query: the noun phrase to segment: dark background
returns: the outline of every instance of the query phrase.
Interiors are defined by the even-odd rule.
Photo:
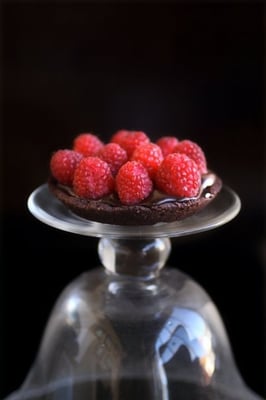
[[[2,191],[1,332],[1,355],[0,394],[1,398],[20,385],[33,362],[48,315],[60,291],[80,273],[98,264],[96,248],[98,239],[83,237],[56,230],[39,222],[28,212],[26,204],[29,194],[47,179],[48,161],[53,150],[70,145],[74,136],[83,131],[93,131],[106,141],[114,131],[121,128],[143,130],[153,139],[166,134],[197,141],[206,152],[209,165],[241,196],[242,208],[238,216],[228,224],[213,231],[173,241],[173,248],[169,263],[192,275],[209,293],[220,311],[229,335],[239,370],[248,385],[259,394],[265,395],[265,307],[264,299],[265,277],[265,214],[264,203],[265,155],[263,123],[264,79],[264,7],[262,2],[206,2],[129,2],[25,2],[4,1],[2,5],[2,98],[3,102],[2,145]]]

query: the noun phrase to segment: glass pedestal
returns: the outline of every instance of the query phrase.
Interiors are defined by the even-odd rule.
[[[137,400],[259,400],[260,398],[248,388],[237,370],[226,331],[219,312],[209,295],[196,281],[176,268],[166,265],[171,251],[171,238],[194,234],[216,228],[230,221],[238,214],[241,204],[235,192],[225,186],[214,201],[198,214],[179,222],[158,224],[151,226],[117,226],[87,221],[71,213],[51,194],[46,183],[35,190],[28,199],[28,208],[37,219],[55,228],[76,234],[99,238],[98,251],[101,264],[79,276],[64,289],[53,308],[45,329],[38,354],[22,386],[5,400]]]

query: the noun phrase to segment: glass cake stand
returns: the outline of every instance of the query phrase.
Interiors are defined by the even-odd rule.
[[[12,400],[134,400],[256,400],[261,399],[248,388],[237,369],[223,322],[215,305],[204,289],[190,277],[179,270],[165,265],[171,250],[170,238],[194,234],[216,228],[232,220],[239,212],[241,204],[237,194],[225,185],[219,195],[207,207],[197,214],[182,221],[170,223],[160,223],[150,226],[117,226],[88,221],[73,214],[49,192],[48,186],[44,184],[36,189],[28,198],[28,209],[37,219],[55,228],[75,234],[99,238],[98,253],[102,265],[80,275],[63,290],[55,304],[46,326],[37,356],[22,386],[5,399]]]

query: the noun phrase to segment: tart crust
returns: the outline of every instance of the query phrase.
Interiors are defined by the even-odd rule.
[[[53,195],[67,207],[71,211],[78,216],[89,220],[108,224],[123,225],[151,225],[163,222],[172,222],[182,220],[198,212],[207,206],[218,194],[222,187],[222,180],[215,174],[210,171],[203,178],[201,190],[199,196],[194,198],[179,199],[154,191],[153,195],[144,201],[136,205],[124,205],[120,203],[115,194],[98,200],[90,200],[78,197],[73,192],[71,188],[61,185],[51,176],[48,178],[48,186]]]

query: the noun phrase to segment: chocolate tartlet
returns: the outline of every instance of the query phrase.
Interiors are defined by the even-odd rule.
[[[67,208],[80,217],[90,220],[109,224],[124,225],[151,225],[160,222],[171,222],[181,220],[190,216],[198,212],[208,205],[216,196],[219,192],[222,186],[222,182],[220,178],[214,174],[210,173],[203,178],[202,188],[199,196],[195,198],[183,199],[181,200],[156,191],[148,198],[140,203],[135,205],[122,205],[115,194],[109,195],[99,200],[89,200],[81,198],[75,195],[69,187],[59,184],[54,178],[50,177],[48,184],[51,191]]]
[[[85,219],[108,224],[123,225],[151,225],[159,223],[167,223],[182,220],[200,211],[216,198],[222,187],[222,179],[207,168],[204,153],[200,150],[195,151],[195,143],[190,142],[189,147],[186,142],[185,149],[192,147],[193,151],[188,152],[188,157],[194,169],[192,173],[189,169],[187,185],[191,191],[191,177],[195,177],[194,171],[199,178],[198,186],[193,195],[179,195],[175,193],[168,181],[161,184],[157,171],[163,163],[163,159],[167,158],[167,154],[163,155],[157,163],[155,172],[155,163],[153,158],[152,179],[147,171],[147,176],[150,180],[152,189],[141,200],[129,202],[123,201],[119,194],[118,182],[119,168],[117,168],[116,176],[111,174],[108,181],[108,189],[101,185],[99,190],[105,190],[102,195],[92,196],[80,195],[79,190],[84,191],[87,175],[91,172],[86,172],[77,178],[76,168],[81,163],[78,156],[77,161],[67,164],[67,160],[60,160],[50,164],[50,174],[48,180],[48,186],[53,195],[67,207],[74,214]],[[92,158],[91,162],[98,161],[99,148],[95,154],[90,148],[90,153],[83,153],[82,158]],[[127,153],[127,161],[134,163],[134,153],[131,148],[131,154]],[[96,179],[97,172],[95,168],[89,181]],[[191,161],[189,157],[194,157],[199,166],[199,168]],[[134,196],[134,183],[131,188],[129,181],[129,191],[131,190]],[[162,184],[167,188],[170,187],[170,191],[162,190]],[[98,183],[94,181],[93,187],[98,188]],[[149,145],[145,144],[144,155]],[[62,165],[66,166],[67,175],[63,169]],[[177,182],[178,190],[180,190],[180,182]],[[146,169],[151,168],[143,162]],[[177,184],[174,177],[173,185]],[[176,153],[174,148],[170,153]],[[128,188],[122,188],[127,193]],[[130,140],[133,135],[130,131]],[[141,146],[136,142],[136,147]],[[152,159],[148,155],[147,160]],[[123,165],[127,164],[124,159]],[[180,165],[183,169],[187,167]]]

